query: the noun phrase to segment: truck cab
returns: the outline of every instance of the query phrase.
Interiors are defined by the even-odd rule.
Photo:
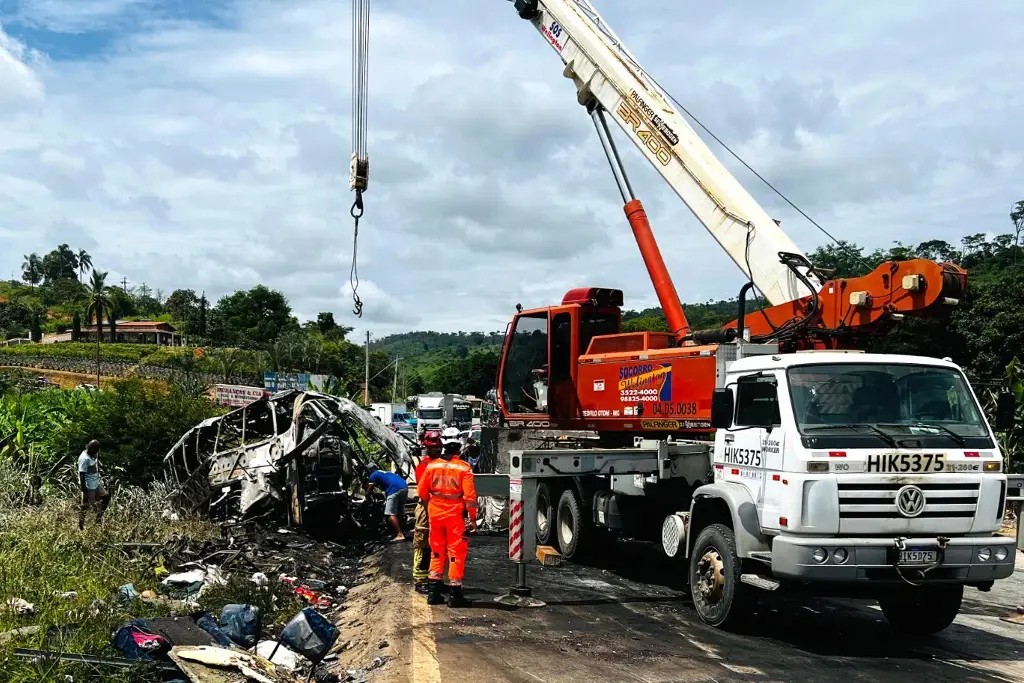
[[[744,565],[745,574],[773,584],[814,582],[865,588],[879,600],[888,620],[904,627],[926,616],[943,629],[957,614],[964,584],[985,589],[1014,572],[1014,539],[994,535],[1001,527],[1006,488],[1002,454],[978,400],[960,367],[948,361],[922,357],[850,352],[809,352],[751,356],[732,361],[712,401],[712,424],[717,428],[712,451],[713,483],[695,492],[689,523],[694,536],[688,548],[698,611],[715,612],[717,590],[700,576],[725,563],[730,543],[735,546],[734,561]],[[725,503],[731,542],[708,540],[709,502]],[[1012,418],[1012,396],[1000,400],[998,421]],[[907,584],[924,587],[930,606],[921,607],[921,591],[907,593]]]

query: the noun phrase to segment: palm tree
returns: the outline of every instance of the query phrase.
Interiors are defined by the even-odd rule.
[[[38,254],[33,253],[23,257],[24,261],[22,265],[22,278],[33,287],[37,285],[42,281],[44,276],[42,260]]]
[[[91,257],[85,249],[80,249],[77,254],[79,276],[79,280],[81,283],[86,271],[91,270],[93,263]]]
[[[114,313],[114,303],[108,292],[107,286],[105,281],[108,275],[107,271],[92,270],[87,292],[88,304],[86,319],[88,323],[95,320],[98,344],[102,337],[102,322],[105,314],[113,329]]]

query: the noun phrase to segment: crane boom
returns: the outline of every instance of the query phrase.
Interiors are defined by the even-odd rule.
[[[514,0],[520,16],[530,21],[566,64],[563,74],[575,82],[580,103],[589,107],[599,106],[606,110],[735,263],[773,306],[792,302],[813,294],[779,254],[803,255],[798,247],[724,166],[670,103],[670,99],[629,53],[588,0]],[[806,277],[817,287],[821,284],[815,273]]]

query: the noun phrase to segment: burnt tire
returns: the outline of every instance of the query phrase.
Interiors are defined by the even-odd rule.
[[[550,545],[553,537],[556,525],[555,506],[551,493],[551,487],[546,483],[540,482],[537,487],[536,499],[537,507],[536,536],[538,545]]]
[[[942,585],[911,588],[899,593],[894,593],[878,597],[879,605],[886,619],[894,630],[902,634],[916,636],[929,635],[940,632],[952,624],[959,612],[963,596],[964,585]]]
[[[592,530],[583,512],[581,502],[577,493],[572,487],[562,492],[558,502],[554,534],[557,539],[559,550],[564,558],[569,559],[583,555],[586,551],[590,540],[588,536]]]
[[[701,530],[691,552],[689,564],[689,587],[696,611],[703,622],[713,627],[727,629],[740,625],[749,618],[755,605],[756,597],[751,588],[741,583],[742,563],[737,553],[734,532],[724,524],[713,524]]]

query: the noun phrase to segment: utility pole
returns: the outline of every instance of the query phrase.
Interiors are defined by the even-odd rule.
[[[126,276],[123,276],[121,281],[122,287],[124,293],[127,294],[127,280]]]
[[[369,371],[370,366],[369,363],[369,354],[370,332],[366,331],[365,356],[365,372],[363,396],[363,401],[364,405],[369,405],[369,378],[370,380]]]
[[[397,387],[399,360],[400,362],[401,358],[396,356],[394,363],[394,373],[393,384],[392,399],[392,403],[397,403]]]

